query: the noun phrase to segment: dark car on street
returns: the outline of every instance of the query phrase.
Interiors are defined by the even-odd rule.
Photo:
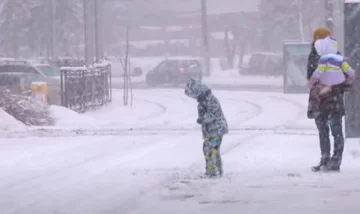
[[[186,82],[188,78],[192,78],[201,79],[202,75],[202,67],[200,61],[195,59],[178,60],[176,59],[166,59],[161,62],[153,69],[148,72],[146,76],[146,82],[148,86],[152,87],[156,86],[169,84],[173,86],[178,86],[176,85],[182,84]]]
[[[278,54],[273,53],[259,52],[255,52],[257,53],[252,53],[249,60],[243,67],[239,69],[239,73],[242,75],[253,75],[272,76],[279,76],[283,75],[283,65],[282,56]]]

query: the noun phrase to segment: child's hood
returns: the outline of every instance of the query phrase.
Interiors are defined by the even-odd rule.
[[[197,99],[202,95],[206,93],[206,92],[210,90],[207,86],[203,84],[199,81],[194,79],[189,79],[187,82],[185,90],[185,94],[190,97],[196,99]]]
[[[337,54],[338,52],[338,43],[333,39],[329,37],[327,37],[323,39],[318,39],[315,43],[314,45],[317,53],[318,53],[318,55],[322,56],[330,54]]]

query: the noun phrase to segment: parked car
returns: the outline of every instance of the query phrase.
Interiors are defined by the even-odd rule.
[[[47,82],[48,93],[47,100],[49,104],[54,105],[61,105],[61,87],[60,72],[57,68],[52,66],[48,64],[34,64],[28,61],[18,60],[0,60],[0,78],[5,79],[12,79],[12,84],[2,81],[1,85],[7,84],[8,88],[9,86],[14,93],[30,94],[31,90],[31,82]]]
[[[243,67],[239,69],[239,73],[242,75],[256,75],[275,76],[279,76],[283,75],[283,69],[282,56],[279,54],[263,52],[258,52],[256,53],[252,53],[248,61],[248,62],[245,63]]]
[[[148,72],[146,76],[146,82],[149,87],[165,84],[170,84],[176,86],[187,81],[187,79],[191,77],[194,78],[201,79],[202,75],[202,67],[200,61],[193,59],[187,59],[183,60],[171,59],[172,60],[167,59],[162,61],[153,69]]]

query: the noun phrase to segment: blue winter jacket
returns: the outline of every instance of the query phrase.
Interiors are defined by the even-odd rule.
[[[210,89],[199,81],[193,79],[189,79],[186,86],[185,93],[188,96],[192,98],[197,99],[198,103],[198,122],[201,123],[202,129],[202,134],[204,139],[211,137],[217,137],[222,136],[228,133],[228,125],[224,115],[220,104],[217,98],[215,97]]]

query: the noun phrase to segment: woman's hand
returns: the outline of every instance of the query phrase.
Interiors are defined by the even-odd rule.
[[[318,83],[319,80],[317,79],[311,78],[308,82],[308,87],[309,89],[313,88],[316,83]]]

